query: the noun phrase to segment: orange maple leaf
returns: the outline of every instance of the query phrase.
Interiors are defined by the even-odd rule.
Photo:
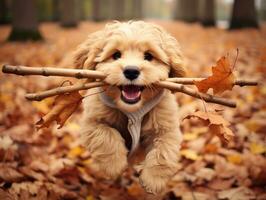
[[[198,111],[185,117],[184,119],[189,119],[192,117],[196,117],[203,121],[207,123],[207,125],[212,133],[218,136],[223,142],[227,143],[233,139],[234,135],[233,132],[227,127],[231,124],[221,116],[215,113],[214,113]]]
[[[52,108],[50,112],[49,112],[39,120],[36,124],[37,129],[40,129],[44,127],[49,127],[52,122],[55,121],[59,124],[59,129],[63,126],[65,122],[78,107],[80,104],[83,97],[82,97],[78,91],[74,91],[76,92],[72,92],[59,95],[56,97]]]
[[[206,93],[209,90],[207,89],[213,88],[213,90],[214,94],[221,93],[225,91],[226,90],[230,90],[232,89],[234,85],[235,77],[230,66],[230,63],[227,57],[224,56],[217,61],[216,66],[213,66],[212,69],[212,75],[205,79],[201,81],[194,81],[194,83],[200,92]]]

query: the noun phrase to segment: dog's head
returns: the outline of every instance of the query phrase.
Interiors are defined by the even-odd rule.
[[[182,55],[178,44],[175,38],[171,36],[159,26],[141,21],[132,21],[123,23],[117,22],[109,24],[103,29],[90,35],[84,43],[80,45],[75,53],[75,61],[76,67],[88,69],[94,69],[103,72],[107,75],[105,81],[112,86],[108,87],[106,92],[115,102],[120,109],[129,112],[134,111],[141,107],[144,103],[150,99],[159,92],[158,88],[154,87],[154,83],[169,77],[180,77],[184,75],[184,70],[182,66]]]

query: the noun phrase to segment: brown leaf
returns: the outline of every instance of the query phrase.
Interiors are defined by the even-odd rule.
[[[192,117],[196,117],[202,120],[207,123],[207,125],[210,129],[211,132],[216,135],[223,141],[227,143],[233,139],[234,135],[230,129],[227,127],[231,124],[227,121],[221,116],[215,113],[214,113],[198,111],[185,117],[184,119],[189,119]]]
[[[256,196],[255,195],[253,191],[248,188],[244,187],[237,187],[239,188],[234,188],[222,191],[218,193],[218,198],[221,199],[240,200],[244,200],[255,199]]]
[[[210,124],[209,128],[210,128],[211,133],[212,133],[218,136],[223,142],[227,143],[231,141],[234,137],[234,135],[232,131],[227,127],[223,125]]]
[[[0,188],[0,199],[5,200],[14,200],[15,199],[13,195],[12,194],[8,192],[3,190]]]
[[[1,179],[7,182],[15,182],[20,181],[25,177],[22,174],[13,168],[8,166],[4,164],[2,165],[0,165],[0,181]]]
[[[23,167],[22,167],[19,169],[20,171],[21,172],[27,176],[35,179],[41,181],[45,180],[45,178],[43,174],[35,171],[26,166],[25,166]]]
[[[65,122],[78,107],[81,103],[82,97],[78,91],[74,92],[58,95],[55,100],[53,104],[53,107],[50,112],[40,119],[36,124],[37,129],[40,129],[44,127],[49,127],[52,122],[55,121],[59,124],[59,129],[63,126]]]
[[[223,190],[228,189],[232,186],[235,181],[235,179],[234,178],[228,179],[221,179],[218,178],[214,179],[208,183],[208,187],[212,189],[219,190]]]
[[[224,56],[217,61],[216,66],[213,66],[212,69],[212,75],[205,79],[201,81],[194,81],[194,83],[200,92],[206,93],[209,90],[207,89],[213,88],[213,90],[214,94],[219,93],[221,93],[227,90],[231,90],[233,87],[235,79],[235,77],[232,71],[228,58]]]

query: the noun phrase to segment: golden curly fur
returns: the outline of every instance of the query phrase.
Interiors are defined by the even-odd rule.
[[[184,71],[182,64],[182,55],[178,44],[175,38],[171,36],[159,26],[141,21],[132,21],[128,22],[115,22],[107,24],[105,28],[90,35],[86,41],[80,45],[75,53],[75,61],[76,67],[82,68],[93,69],[103,72],[107,75],[105,81],[112,87],[105,87],[105,94],[112,98],[118,108],[112,108],[105,105],[99,97],[99,94],[90,96],[84,100],[84,113],[82,127],[81,140],[90,152],[94,161],[94,165],[100,170],[110,177],[114,178],[121,174],[128,164],[128,154],[127,143],[130,139],[127,128],[127,118],[122,111],[132,112],[139,109],[148,101],[162,90],[153,86],[153,83],[174,76],[184,76]],[[140,182],[147,192],[158,193],[164,189],[167,182],[177,170],[178,154],[182,137],[179,129],[178,114],[178,106],[176,102],[175,97],[170,91],[165,91],[163,98],[151,111],[144,116],[141,127],[141,141],[140,148],[144,149],[145,158],[138,167],[140,175]],[[133,103],[126,102],[121,98],[122,92],[121,87],[128,84],[142,87],[140,99]],[[136,66],[140,74],[136,79],[130,80],[124,76],[124,71],[126,66]],[[88,93],[94,93],[99,89],[93,89]],[[149,58],[144,57],[148,53]],[[113,55],[118,52],[118,56]]]

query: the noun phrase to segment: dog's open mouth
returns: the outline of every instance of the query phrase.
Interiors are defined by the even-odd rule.
[[[143,86],[133,85],[125,85],[120,87],[121,91],[121,99],[126,103],[130,104],[134,104],[138,102],[141,98],[141,93],[144,88]]]

